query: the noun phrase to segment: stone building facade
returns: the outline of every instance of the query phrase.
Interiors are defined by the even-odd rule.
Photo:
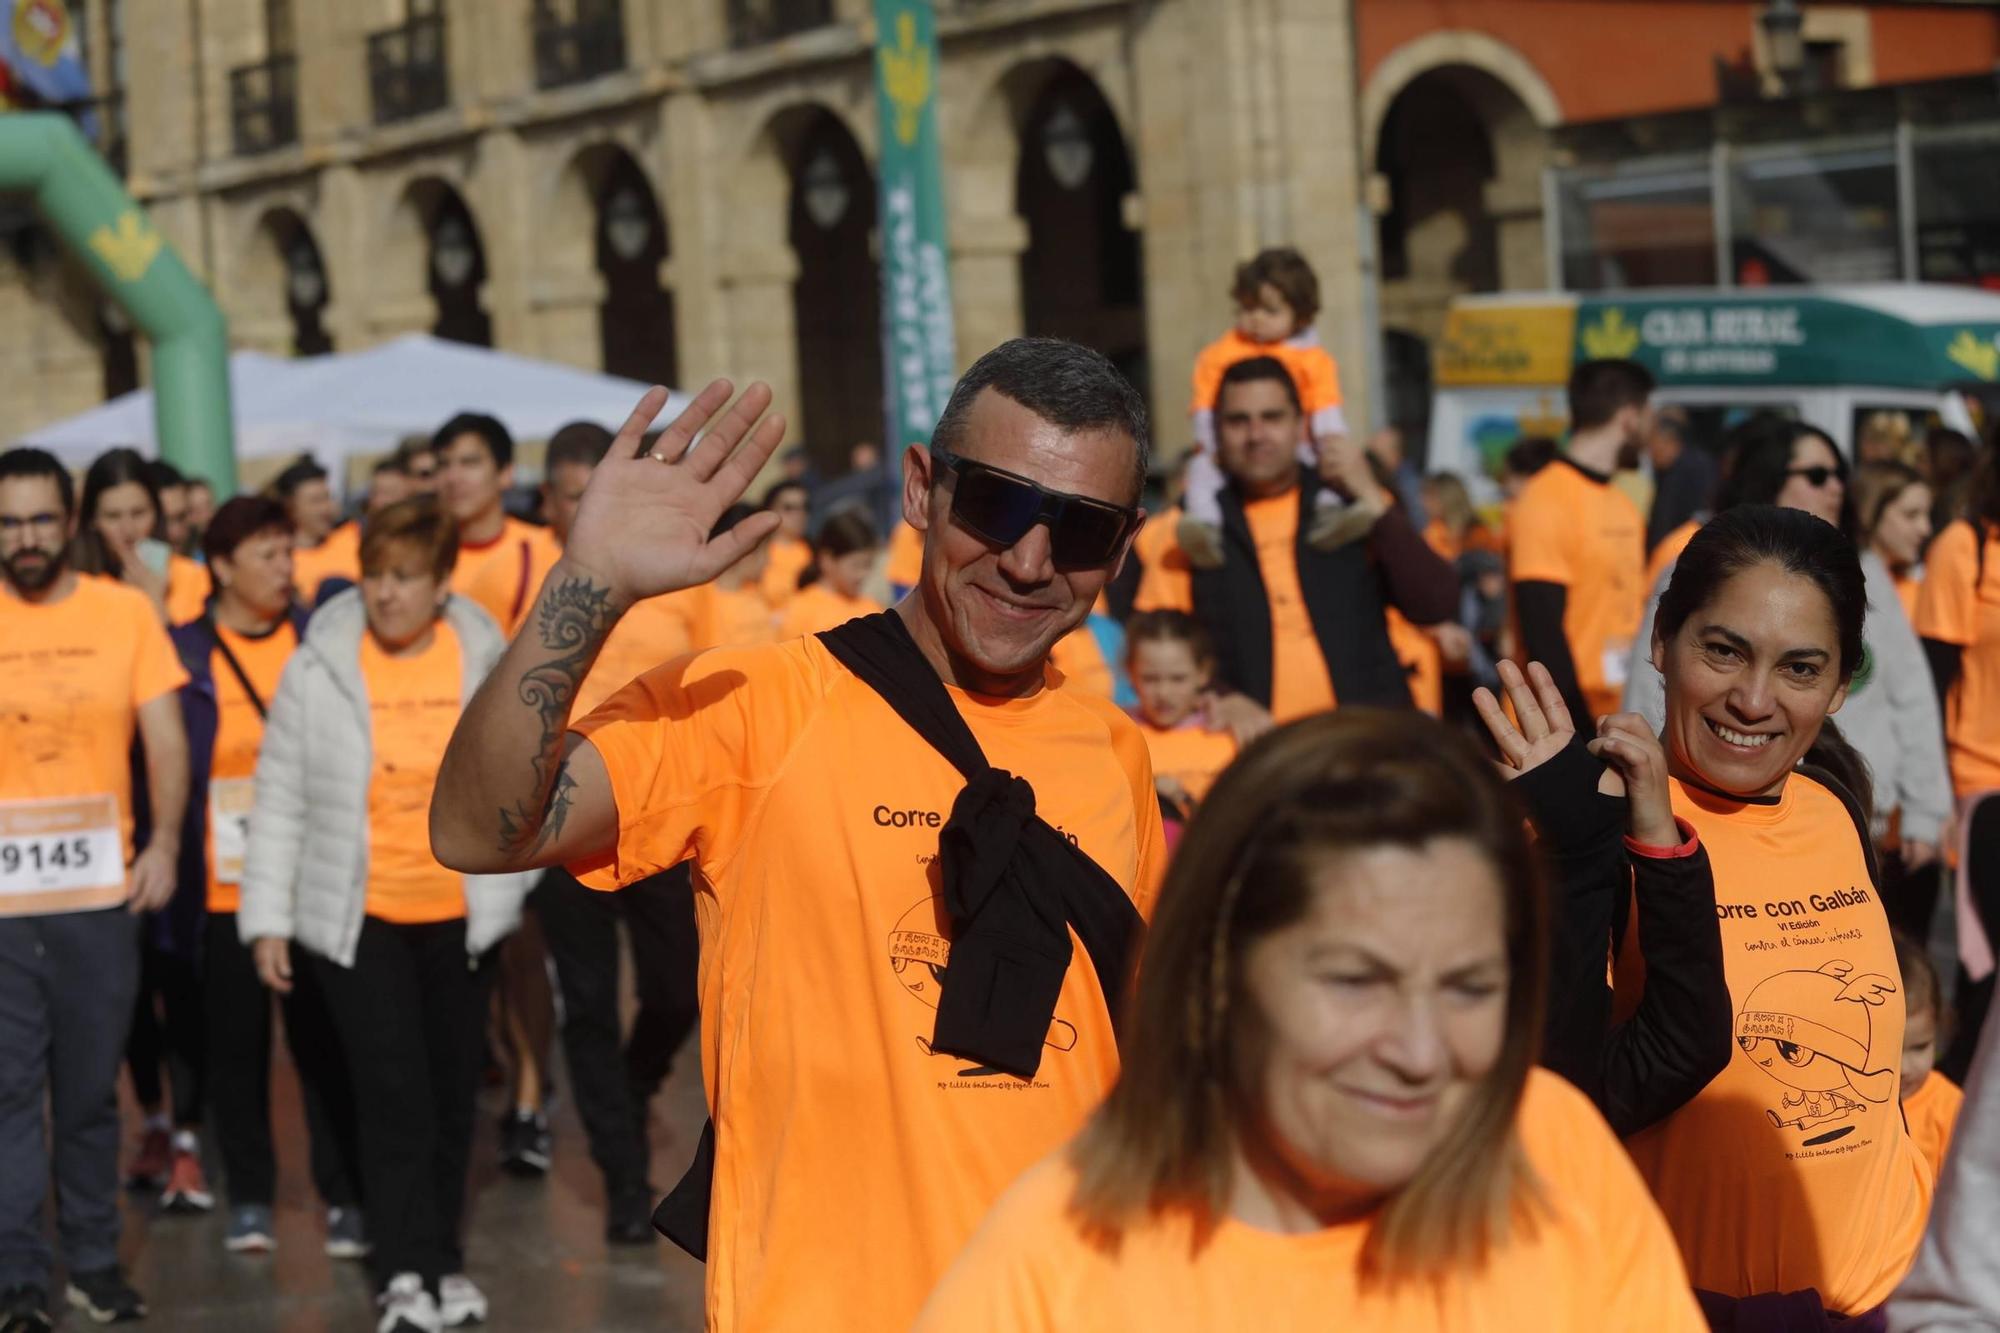
[[[224,307],[236,345],[287,354],[355,348],[417,329],[676,385],[764,377],[822,466],[839,472],[852,442],[879,438],[881,385],[875,247],[873,23],[869,0],[87,0],[84,19],[98,84],[120,98],[129,187]],[[1107,351],[1148,387],[1163,452],[1180,445],[1193,355],[1228,324],[1231,266],[1264,244],[1295,243],[1317,264],[1327,292],[1323,332],[1343,365],[1360,366],[1361,165],[1356,156],[1352,10],[1346,0],[939,0],[941,124],[960,360],[1024,331],[1077,337]],[[0,267],[0,440],[91,404],[132,375],[135,350],[61,257],[19,230]],[[1348,374],[1350,402],[1365,397],[1364,375]]]

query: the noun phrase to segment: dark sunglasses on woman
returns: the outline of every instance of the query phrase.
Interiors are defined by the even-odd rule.
[[[1038,522],[1048,525],[1053,564],[1067,571],[1109,565],[1138,521],[1137,509],[1052,490],[1009,471],[959,456],[933,444],[932,456],[956,474],[951,513],[954,520],[978,537],[1003,548],[1017,544]]]
[[[1791,477],[1798,477],[1807,481],[1808,485],[1816,489],[1825,486],[1830,479],[1838,478],[1845,481],[1845,473],[1843,469],[1821,465],[1788,469],[1786,476]]]

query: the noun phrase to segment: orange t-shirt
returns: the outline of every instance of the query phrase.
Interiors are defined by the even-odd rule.
[[[773,537],[770,543],[767,562],[760,586],[771,607],[782,610],[800,590],[798,580],[803,571],[813,563],[814,555],[811,542]]]
[[[254,792],[254,776],[264,728],[263,718],[220,649],[211,650],[210,671],[218,706],[218,719],[208,785],[209,797],[204,819],[208,872],[207,905],[209,912],[232,913],[238,910],[243,857],[247,843],[247,824]],[[272,632],[252,639],[218,624],[215,632],[226,643],[267,708],[274,697],[285,665],[299,642],[290,621],[282,621]]]
[[[476,602],[487,611],[510,639],[518,631],[533,605],[542,582],[561,556],[561,548],[552,531],[506,516],[500,536],[480,545],[462,544],[451,578],[451,590]]]
[[[768,645],[779,641],[779,621],[757,585],[751,584],[739,589],[727,589],[711,582],[688,590],[687,611],[692,642],[696,650],[724,647],[752,647]]]
[[[1443,650],[1435,638],[1409,621],[1393,606],[1384,609],[1386,628],[1393,652],[1404,669],[1413,704],[1419,709],[1434,716],[1441,716],[1443,699]]]
[[[1530,478],[1516,502],[1511,522],[1510,574],[1515,583],[1534,581],[1563,585],[1567,590],[1564,627],[1583,697],[1593,713],[1600,716],[1619,711],[1631,647],[1644,617],[1644,522],[1638,507],[1617,487],[1591,477],[1566,459],[1558,459]]]
[[[1792,775],[1775,805],[1737,803],[1671,782],[1674,812],[1693,826],[1710,855],[1737,1041],[1729,1064],[1696,1098],[1629,1141],[1630,1152],[1670,1221],[1695,1287],[1735,1297],[1816,1288],[1830,1311],[1856,1315],[1885,1301],[1912,1261],[1928,1216],[1933,1173],[1906,1131],[1897,1099],[1906,1001],[1889,924],[1876,894],[1853,821],[1838,798],[1808,777]],[[1643,962],[1629,936],[1617,964],[1618,1008],[1627,1012],[1643,984]]]
[[[1315,433],[1326,433],[1333,423],[1328,414],[1343,405],[1336,362],[1323,346],[1316,343],[1302,344],[1290,341],[1269,344],[1252,341],[1233,329],[1199,352],[1193,373],[1191,410],[1196,413],[1214,410],[1223,376],[1233,364],[1256,357],[1271,357],[1282,363],[1296,384],[1302,404]]]
[[[304,605],[311,607],[316,604],[321,584],[327,579],[340,579],[358,583],[360,576],[360,526],[353,521],[337,525],[317,547],[294,549],[294,584]]]
[[[1141,565],[1141,576],[1134,603],[1135,611],[1176,610],[1193,613],[1192,566],[1178,542],[1176,532],[1185,511],[1177,504],[1159,515],[1150,515],[1134,541],[1133,550]]]
[[[107,578],[78,574],[74,590],[54,603],[26,603],[0,582],[0,793],[0,833],[17,856],[0,858],[0,916],[82,910],[119,904],[126,896],[125,868],[134,853],[130,754],[140,707],[186,683],[187,677],[151,599],[127,585]]]
[[[2000,532],[1987,540],[1982,571],[1976,533],[1969,522],[1954,522],[1938,535],[1928,550],[1914,628],[1921,637],[1963,647],[1961,670],[1947,701],[1946,728],[1954,787],[1961,797],[2000,787]]]
[[[1244,506],[1269,607],[1273,638],[1272,655],[1271,715],[1279,724],[1334,708],[1336,703],[1330,675],[1304,600],[1297,562],[1298,493],[1291,490],[1281,495],[1249,502]]]
[[[626,683],[695,649],[692,621],[699,595],[695,590],[684,590],[642,600],[628,609],[613,628],[590,671],[576,691],[571,716],[584,716]]]
[[[896,526],[889,539],[884,574],[886,581],[896,588],[911,588],[922,580],[924,534],[905,522]]]
[[[1218,776],[1234,760],[1238,747],[1230,732],[1210,730],[1193,720],[1169,729],[1158,728],[1140,719],[1138,725],[1145,740],[1156,778],[1174,778],[1195,802],[1205,799]]]
[[[1055,642],[1050,653],[1049,663],[1065,678],[1067,686],[1109,701],[1115,696],[1116,687],[1114,674],[1087,619]]]
[[[1390,1284],[1366,1281],[1361,1261],[1373,1224],[1367,1219],[1296,1235],[1265,1231],[1225,1215],[1204,1240],[1187,1209],[1157,1210],[1124,1227],[1115,1245],[1085,1231],[1071,1209],[1078,1174],[1065,1153],[1044,1160],[1008,1191],[931,1297],[915,1333],[1268,1333],[1272,1330],[1345,1329],[1424,1333],[1601,1333],[1613,1330],[1702,1333],[1706,1330],[1666,1225],[1607,1125],[1585,1097],[1558,1076],[1538,1068],[1529,1075],[1516,1121],[1518,1139],[1541,1187],[1545,1207],[1523,1200],[1507,1237],[1485,1261],[1443,1279]]]
[[[428,825],[430,799],[446,747],[462,710],[463,671],[461,648],[455,631],[439,620],[433,642],[419,654],[392,657],[377,646],[372,635],[364,635],[359,652],[360,670],[367,689],[372,728],[372,762],[368,794],[368,878],[365,894],[365,914],[399,924],[447,921],[466,915],[463,876],[442,866],[431,852]]]
[[[786,639],[819,633],[836,627],[858,617],[881,611],[883,606],[866,596],[848,597],[827,586],[822,580],[800,590],[785,609],[778,638]]]
[[[1659,588],[1661,580],[1676,562],[1702,524],[1699,520],[1689,520],[1662,537],[1648,559],[1644,575],[1645,588],[1641,597],[1649,597]]]
[[[594,888],[616,888],[692,858],[700,939],[700,1012],[704,1083],[717,1137],[706,1272],[709,1330],[901,1330],[1007,1183],[1073,1133],[1116,1076],[1118,1056],[1094,968],[1077,944],[1036,1075],[1028,1081],[930,1050],[938,984],[950,947],[937,890],[938,837],[964,779],[814,637],[760,649],[706,652],[645,675],[575,726],[602,755],[619,815],[617,847],[601,865],[573,867]],[[1039,815],[1077,842],[1149,915],[1165,852],[1150,766],[1139,730],[1112,705],[1057,685],[1020,700],[951,695],[990,762],[1033,783]]]
[[[1941,1172],[1965,1094],[1955,1083],[1933,1069],[1919,1086],[1902,1103],[1910,1134],[1935,1174]]]
[[[175,553],[170,555],[167,571],[166,612],[168,625],[177,626],[199,618],[203,613],[212,590],[212,580],[208,569],[198,562]]]

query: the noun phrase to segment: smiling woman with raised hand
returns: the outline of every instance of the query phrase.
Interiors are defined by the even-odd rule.
[[[1221,778],[1188,831],[1159,898],[1117,1087],[1078,1138],[1027,1173],[999,1203],[918,1319],[918,1333],[1032,1333],[1065,1330],[1231,1333],[1328,1326],[1407,1333],[1702,1328],[1665,1224],[1610,1131],[1581,1093],[1535,1065],[1543,1001],[1546,926],[1542,890],[1518,806],[1465,740],[1421,716],[1363,709],[1305,719],[1257,740]]]
[[[1627,1144],[1671,1224],[1711,1316],[1746,1298],[1784,1293],[1836,1316],[1859,1316],[1883,1304],[1910,1262],[1925,1226],[1931,1175],[1906,1130],[1896,1099],[1906,1000],[1866,841],[1866,800],[1812,767],[1862,657],[1867,590],[1857,550],[1834,526],[1804,511],[1753,505],[1729,509],[1706,524],[1689,543],[1659,604],[1651,654],[1665,681],[1665,744],[1675,814],[1694,828],[1711,856],[1736,1043],[1729,1065],[1691,1102]],[[1618,961],[1615,990],[1622,1010],[1648,985],[1643,932],[1627,930]]]

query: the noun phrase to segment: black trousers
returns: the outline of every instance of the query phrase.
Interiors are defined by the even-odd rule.
[[[149,938],[142,947],[139,991],[125,1049],[135,1097],[149,1112],[163,1106],[165,1094],[161,1081],[161,1066],[166,1066],[172,1099],[172,1122],[179,1129],[199,1126],[205,1099],[204,1079],[207,1067],[203,987],[198,963],[194,958],[160,949]]]
[[[548,869],[533,895],[563,1000],[562,1043],[577,1107],[609,1195],[652,1189],[648,1180],[647,1106],[670,1070],[674,1056],[698,1020],[698,941],[689,871],[684,865],[611,893],[590,890],[561,868]],[[617,922],[622,913],[630,935],[640,1008],[621,1054]]]
[[[1969,814],[1966,835],[1966,873],[1972,902],[1989,940],[2000,949],[2000,797],[1990,797],[1975,804]],[[1980,982],[1972,982],[1961,966],[1954,998],[1956,1027],[1938,1061],[1939,1071],[1963,1085],[1977,1048],[1980,1033],[1993,1002],[1996,978],[1992,973]]]
[[[465,920],[420,924],[391,923],[365,917],[352,968],[304,952],[326,999],[352,1079],[357,1114],[361,1185],[373,1249],[369,1264],[379,1288],[399,1273],[415,1272],[434,1293],[440,1277],[463,1270],[462,1227],[476,1094],[483,1055],[486,1012],[495,972],[493,950],[474,960],[467,957]]]
[[[275,998],[257,976],[252,949],[239,940],[235,913],[212,913],[208,916],[205,959],[211,1109],[231,1205],[273,1204],[277,1171],[271,1129],[271,1061],[274,1006],[282,1016],[286,1043],[298,1074],[308,1137],[311,1174],[319,1196],[330,1207],[352,1207],[360,1201],[357,1132],[353,1091],[335,1027],[313,967],[295,966],[292,994]]]

